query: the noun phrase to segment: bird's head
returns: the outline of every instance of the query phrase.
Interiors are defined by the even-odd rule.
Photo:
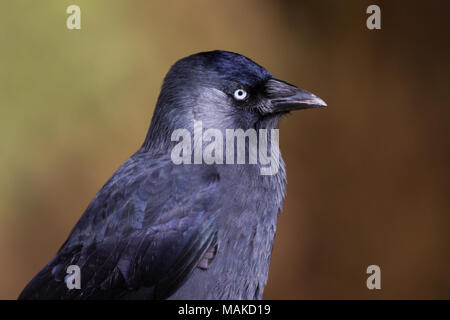
[[[209,51],[195,54],[182,59],[175,63],[169,71],[165,78],[153,117],[151,126],[146,140],[159,140],[161,134],[170,136],[171,131],[180,128],[192,130],[193,120],[202,121],[204,128],[226,129],[271,128],[277,127],[280,116],[294,110],[326,106],[325,102],[313,94],[273,77],[266,69],[247,58],[239,54],[223,51]]]

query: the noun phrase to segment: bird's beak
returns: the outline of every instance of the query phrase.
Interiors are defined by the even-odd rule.
[[[327,104],[320,98],[309,92],[296,87],[283,81],[272,78],[266,81],[265,87],[267,96],[270,100],[272,105],[268,113],[285,113],[293,110],[327,106]]]

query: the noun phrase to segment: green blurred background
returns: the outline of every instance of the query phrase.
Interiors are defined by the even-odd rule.
[[[450,298],[449,118],[449,6],[447,1],[175,1],[76,0],[66,1],[1,0],[0,5],[0,299],[15,299],[23,287],[54,255],[97,191],[121,163],[139,148],[145,136],[163,77],[177,59],[199,51],[222,49],[244,54],[266,67],[276,76],[315,93],[328,103],[328,109],[299,111],[281,122],[280,140],[289,175],[285,209],[280,217],[269,278],[264,297],[268,299],[353,298],[361,299],[398,298]],[[381,5],[383,29],[373,32],[366,28],[366,7],[371,4]],[[82,30],[66,29],[66,7],[71,4],[80,5],[82,12]],[[366,267],[372,264],[381,266],[381,290],[367,290],[366,285]]]

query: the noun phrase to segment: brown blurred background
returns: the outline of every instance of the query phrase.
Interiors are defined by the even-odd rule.
[[[286,1],[66,1],[6,0],[0,3],[0,299],[15,299],[25,285],[54,255],[95,194],[116,168],[140,146],[146,133],[163,76],[177,59],[199,51],[222,49],[242,53],[268,68],[274,75],[315,93],[328,103],[328,109],[299,111],[282,121],[280,134],[281,146],[288,170],[288,188],[285,208],[280,218],[265,299],[357,298],[368,299],[450,298],[449,118],[449,6],[447,1],[341,1],[334,0]],[[66,7],[77,3],[82,9],[82,30],[66,30]],[[371,31],[366,28],[366,9],[371,3],[381,6],[382,30]],[[366,285],[366,267],[372,264],[381,266],[381,290],[367,290]]]

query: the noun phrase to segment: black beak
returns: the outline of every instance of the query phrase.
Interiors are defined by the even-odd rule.
[[[273,79],[268,79],[265,85],[266,95],[270,100],[272,105],[269,110],[264,110],[269,113],[286,113],[293,110],[328,106],[322,99],[307,91],[303,90],[283,81],[271,78]]]

